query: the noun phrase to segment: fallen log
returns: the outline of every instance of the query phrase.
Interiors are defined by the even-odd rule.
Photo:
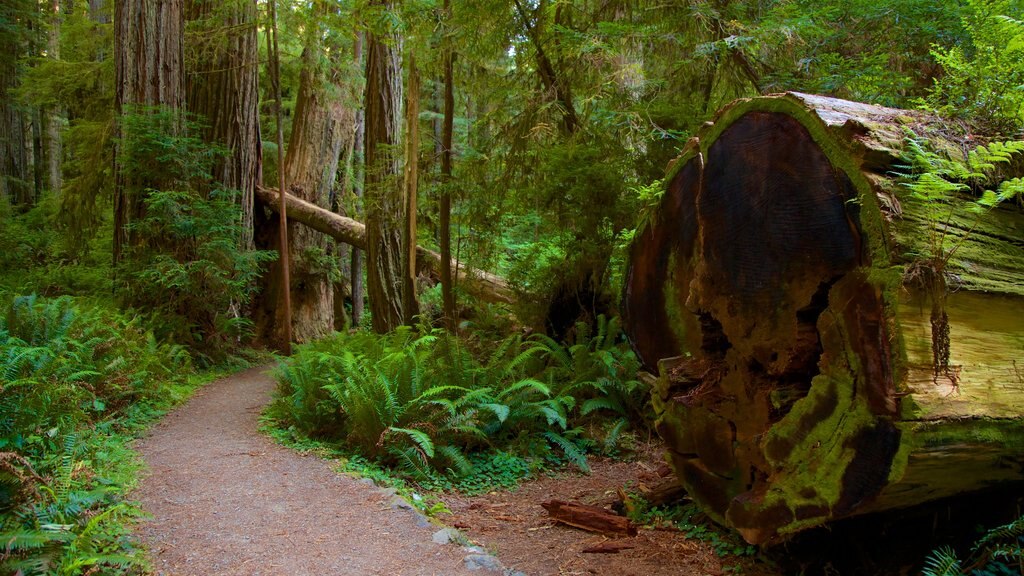
[[[670,505],[680,501],[687,496],[686,490],[675,476],[669,476],[653,487],[648,487],[641,484],[639,491],[640,495],[650,508],[659,507]]]
[[[338,241],[365,250],[366,240],[365,225],[357,220],[342,216],[288,194],[286,198],[288,218],[329,236]],[[514,291],[503,278],[488,272],[469,267],[460,262],[453,262],[453,269],[457,271],[459,285],[468,293],[484,301],[492,303],[512,303],[516,300]],[[419,272],[427,272],[434,276],[438,274],[441,258],[437,252],[417,246],[417,267]],[[275,212],[279,209],[279,193],[276,189],[257,187],[256,199]]]
[[[584,530],[605,534],[623,534],[631,536],[637,536],[637,528],[628,518],[619,515],[600,507],[557,500],[551,500],[542,503],[541,505],[555,521]]]
[[[966,145],[938,120],[923,114],[801,94],[791,93],[734,102],[692,139],[669,171],[664,198],[631,246],[622,304],[624,328],[646,369],[658,374],[653,391],[658,431],[666,441],[673,466],[688,493],[718,522],[736,529],[749,543],[766,544],[843,517],[903,507],[1024,478],[1024,216],[1017,207],[1000,208],[978,217],[969,198],[954,200],[940,222],[928,217],[926,205],[911,201],[893,175],[909,132],[939,148],[957,153]],[[904,281],[936,236],[958,245],[947,270],[961,288],[946,301],[951,340],[949,369],[935,370],[931,333],[929,294]]]

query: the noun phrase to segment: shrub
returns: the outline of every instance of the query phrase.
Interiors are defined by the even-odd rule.
[[[566,347],[544,336],[525,338],[516,334],[491,345],[493,350],[485,359],[473,353],[465,341],[442,331],[404,327],[384,337],[367,333],[345,334],[305,346],[278,370],[279,389],[267,415],[300,435],[332,439],[361,454],[422,480],[440,470],[461,478],[472,472],[475,454],[491,450],[508,450],[528,456],[550,457],[555,454],[587,470],[583,426],[605,411],[617,417],[605,439],[609,448],[630,422],[642,422],[646,414],[646,393],[635,379],[636,360],[621,341],[618,323],[601,317],[593,337],[585,326],[577,326],[576,342]]]

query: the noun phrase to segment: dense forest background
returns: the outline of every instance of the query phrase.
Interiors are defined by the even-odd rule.
[[[123,439],[195,387],[201,373],[260,358],[253,346],[285,351],[291,342],[310,343],[281,373],[282,393],[272,412],[290,435],[347,438],[361,454],[421,480],[446,485],[496,461],[473,450],[498,447],[501,455],[538,453],[585,466],[585,451],[611,451],[626,427],[645,429],[646,395],[616,320],[626,250],[638,223],[659,199],[666,167],[701,125],[733,99],[786,91],[821,94],[886,106],[927,110],[981,141],[1019,139],[1024,125],[1024,3],[1019,0],[687,0],[681,1],[419,0],[295,1],[219,0],[6,0],[0,7],[0,505],[11,544],[0,558],[64,566],[133,564],[118,527],[94,539],[92,523],[133,512],[117,503],[134,472],[123,463]],[[280,183],[300,202],[287,226],[290,287],[284,289],[277,198]],[[323,386],[324,374],[361,375],[363,398]],[[384,418],[373,402],[402,407]],[[57,533],[41,525],[79,526]],[[378,374],[394,384],[380,393]]]

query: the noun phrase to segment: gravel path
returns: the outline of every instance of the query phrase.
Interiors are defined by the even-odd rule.
[[[135,495],[152,518],[139,528],[158,575],[312,575],[394,575],[405,576],[479,574],[486,571],[468,571],[462,560],[467,553],[456,546],[435,544],[430,538],[434,529],[419,514],[398,507],[388,493],[360,481],[333,473],[327,462],[280,447],[257,431],[259,410],[267,403],[275,384],[262,368],[251,369],[208,385],[187,404],[168,416],[136,444],[150,470]]]

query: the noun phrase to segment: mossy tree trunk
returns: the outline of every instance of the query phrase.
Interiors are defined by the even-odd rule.
[[[789,94],[734,102],[689,142],[671,170],[662,203],[632,244],[623,300],[624,327],[646,368],[659,373],[654,390],[658,430],[668,443],[672,461],[683,484],[713,518],[739,531],[750,543],[773,543],[795,532],[846,516],[915,504],[1024,477],[1024,380],[1013,369],[1024,344],[1024,284],[1012,280],[1024,272],[1023,215],[1016,209],[998,210],[979,221],[967,207],[968,200],[953,202],[951,217],[936,222],[907,197],[891,176],[908,130],[942,149],[955,149],[955,139],[934,119],[920,114],[801,94]],[[945,233],[963,240],[947,272],[957,276],[964,290],[949,298],[971,312],[949,313],[951,370],[936,372],[929,334],[921,334],[933,315],[925,294],[904,289],[904,272],[918,260],[933,229],[950,226]],[[985,292],[1003,294],[999,302],[987,302]],[[999,307],[1002,319],[994,322],[989,307]]]

